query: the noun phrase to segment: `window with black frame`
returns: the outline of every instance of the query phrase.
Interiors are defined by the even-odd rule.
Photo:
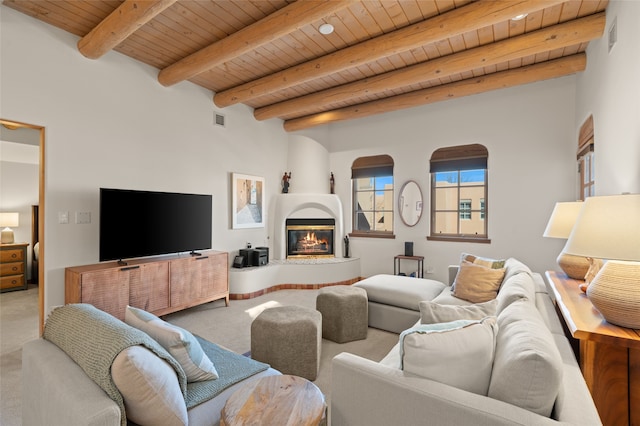
[[[359,236],[389,238],[393,238],[394,204],[394,198],[393,159],[387,155],[377,155],[379,156],[361,157],[356,159],[352,165],[353,202],[352,209],[353,215],[351,236]]]
[[[430,161],[431,189],[431,230],[428,239],[432,240],[480,242],[484,243],[489,242],[487,228],[487,195],[488,191],[487,176],[488,150],[482,145],[476,144],[439,148],[432,155]]]

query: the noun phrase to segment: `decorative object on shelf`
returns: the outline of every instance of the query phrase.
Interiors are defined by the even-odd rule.
[[[14,227],[14,228],[19,226],[19,212],[2,212],[0,215],[0,227],[5,227],[1,232],[1,240],[0,240],[2,244],[9,244],[14,243],[14,234],[11,228]]]
[[[282,178],[282,193],[288,193],[289,191],[289,185],[290,187],[289,181],[291,178],[291,173],[290,171],[287,175],[287,172],[285,172]]]
[[[347,236],[344,237],[345,249],[344,256],[345,258],[349,258],[350,257],[349,250],[349,237]]]
[[[418,223],[421,217],[423,209],[423,203],[421,190],[418,184],[414,180],[409,180],[402,186],[398,200],[398,207],[402,221],[406,226],[413,227]]]
[[[330,194],[335,194],[335,180],[333,172],[331,172],[330,177]]]
[[[256,176],[233,173],[232,176],[232,229],[249,228],[259,228],[265,226],[265,214],[266,210],[265,201],[265,183],[264,178]]]
[[[585,202],[565,247],[565,253],[601,259],[607,259],[595,277],[587,287],[587,296],[608,322],[628,328],[640,329],[640,194],[616,195],[589,197]]]
[[[576,201],[574,202],[560,202],[556,203],[545,230],[543,234],[543,237],[567,239],[573,228],[577,217],[583,205],[583,201]],[[557,258],[557,262],[561,269],[571,278],[580,280],[584,280],[590,265],[589,261],[586,257],[567,254],[564,249]]]

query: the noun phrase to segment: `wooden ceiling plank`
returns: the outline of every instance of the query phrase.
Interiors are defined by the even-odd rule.
[[[351,1],[343,0],[333,0],[335,1],[312,2],[295,2],[279,10],[259,21],[246,27],[215,43],[186,57],[164,69],[158,75],[159,82],[165,86],[169,86],[190,78],[204,71],[273,41],[293,31],[349,5]]]
[[[125,0],[120,6],[109,15],[87,34],[79,40],[77,46],[79,51],[86,57],[92,59],[97,59],[112,49],[123,41],[134,32],[177,1],[175,0],[149,0],[145,1],[133,0]]]
[[[251,82],[246,83],[232,89],[217,93],[214,97],[216,106],[223,107],[242,102],[254,97],[279,90],[350,67],[377,60],[383,57],[392,55],[404,50],[408,50],[480,27],[496,23],[520,13],[531,12],[549,5],[549,2],[523,1],[500,2],[481,0],[450,12],[358,44],[290,68]],[[562,0],[553,0],[557,3]]]
[[[284,121],[284,129],[288,132],[298,131],[325,124],[366,117],[374,115],[472,95],[558,77],[573,74],[584,70],[586,66],[586,55],[580,54],[573,56],[485,76],[456,82],[446,86],[440,86],[367,103],[355,105],[344,108]]]
[[[568,46],[600,37],[603,32],[606,21],[605,12],[554,26],[488,45],[464,51],[423,63],[418,64],[399,70],[379,75],[291,100],[254,110],[254,117],[259,120],[276,117],[313,104],[318,108],[366,93],[373,93],[413,84],[435,78],[445,78],[445,76],[462,72],[475,66],[487,66],[519,59],[527,55],[542,54],[548,50]]]

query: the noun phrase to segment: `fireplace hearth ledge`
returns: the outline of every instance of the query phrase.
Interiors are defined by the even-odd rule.
[[[265,266],[237,269],[231,268],[229,275],[229,291],[233,299],[249,298],[267,292],[271,289],[290,285],[294,288],[316,288],[320,286],[351,283],[360,279],[360,258],[335,258],[308,258],[302,259],[272,260]],[[317,270],[322,267],[322,271]]]

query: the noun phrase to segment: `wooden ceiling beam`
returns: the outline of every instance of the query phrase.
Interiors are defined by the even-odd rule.
[[[583,71],[586,67],[586,56],[583,52],[574,55],[550,61],[460,81],[444,85],[416,91],[387,98],[289,120],[284,121],[284,129],[288,132],[298,131],[325,124],[366,117],[374,115],[477,94],[489,91],[511,87],[564,76]]]
[[[118,45],[133,33],[178,0],[125,0],[121,5],[110,14],[88,33],[78,41],[77,46],[82,55],[91,59],[98,59]]]
[[[280,90],[350,68],[355,67],[406,51],[484,27],[508,20],[517,15],[531,13],[563,2],[564,0],[540,1],[536,0],[501,1],[489,0],[481,0],[465,6],[395,31],[298,65],[215,94],[214,103],[221,108],[243,102]]]
[[[350,5],[354,4],[352,0],[325,0],[321,1],[297,1],[238,31],[184,58],[160,71],[158,79],[162,85],[169,86],[188,79],[241,55],[245,54],[314,22],[326,17]]]
[[[353,99],[369,96],[449,76],[473,69],[495,65],[560,48],[577,45],[602,36],[606,22],[605,12],[592,15],[560,24],[516,37],[464,51],[371,77],[253,110],[257,120],[293,115],[298,111],[321,111],[324,106],[342,102],[349,102]]]

